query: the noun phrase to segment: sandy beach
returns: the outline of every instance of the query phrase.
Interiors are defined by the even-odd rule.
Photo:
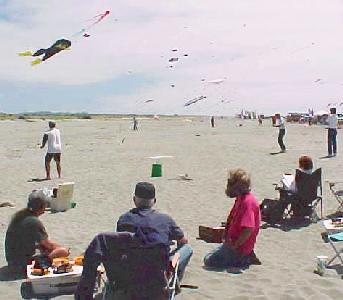
[[[135,132],[131,129],[131,120],[118,119],[100,120],[78,120],[58,121],[57,126],[61,131],[63,142],[62,167],[62,178],[58,181],[54,164],[52,164],[52,181],[28,182],[34,178],[44,178],[44,150],[38,149],[47,121],[28,122],[21,120],[0,122],[0,168],[1,178],[0,203],[9,201],[15,204],[16,208],[0,207],[0,240],[4,241],[7,225],[14,212],[26,205],[27,196],[32,189],[57,186],[59,182],[75,181],[74,200],[77,204],[75,208],[63,213],[45,213],[41,218],[51,238],[64,245],[71,247],[72,255],[76,256],[83,251],[95,234],[113,229],[119,216],[133,206],[132,195],[137,181],[152,181],[156,186],[157,203],[156,208],[171,215],[185,232],[194,251],[193,257],[187,269],[183,283],[200,286],[198,290],[184,290],[175,298],[180,300],[225,299],[246,300],[250,299],[291,300],[306,299],[319,300],[343,298],[343,288],[341,276],[335,269],[328,270],[323,278],[313,273],[317,255],[333,255],[332,247],[322,241],[320,234],[324,229],[320,223],[287,232],[276,228],[261,229],[256,245],[256,253],[262,262],[262,266],[252,266],[241,274],[203,270],[203,256],[216,246],[196,239],[199,225],[217,226],[226,219],[227,214],[233,203],[233,199],[228,199],[224,193],[228,169],[239,167],[247,170],[252,176],[253,192],[261,203],[264,198],[273,198],[277,195],[272,184],[278,182],[284,172],[295,172],[299,155],[308,154],[314,159],[315,167],[323,167],[323,176],[325,215],[335,212],[337,203],[330,193],[326,180],[337,181],[343,178],[342,144],[342,133],[338,131],[338,156],[330,159],[320,159],[327,154],[326,131],[323,126],[308,126],[288,123],[285,143],[288,149],[287,153],[274,156],[269,153],[279,151],[277,140],[278,129],[272,128],[270,120],[265,120],[261,127],[256,120],[243,121],[231,118],[216,119],[216,128],[210,128],[210,117],[177,117],[157,120],[139,120],[139,130]],[[21,299],[20,286],[22,281],[0,281],[0,299]],[[170,155],[174,158],[162,159],[163,173],[162,178],[150,178],[151,166],[154,161],[148,157],[157,155]],[[0,268],[6,265],[3,241],[0,245]],[[190,181],[176,180],[177,176],[186,173],[194,180]],[[62,296],[55,299],[73,299],[73,296]]]

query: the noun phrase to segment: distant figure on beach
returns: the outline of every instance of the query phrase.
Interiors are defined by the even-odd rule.
[[[337,135],[338,121],[336,113],[336,108],[330,108],[330,114],[328,117],[328,155],[329,157],[336,156],[337,154],[337,143],[336,139]]]
[[[276,114],[275,115],[275,124],[273,124],[273,127],[277,127],[279,128],[278,143],[281,149],[281,153],[287,152],[286,151],[286,147],[284,144],[283,139],[285,135],[286,131],[285,126],[285,121],[283,117],[278,113]]]
[[[153,184],[146,182],[140,182],[136,184],[133,200],[135,207],[120,217],[117,223],[117,232],[127,231],[135,233],[139,232],[145,236],[144,239],[147,243],[158,244],[162,245],[170,251],[171,240],[177,240],[177,247],[176,251],[173,251],[173,254],[179,253],[180,255],[178,274],[180,281],[182,278],[186,267],[193,253],[192,248],[188,245],[188,241],[181,229],[169,215],[161,213],[153,209],[154,204],[156,203],[155,192],[155,188]]]
[[[262,117],[260,115],[258,117],[258,121],[260,127],[262,125],[263,121]]]
[[[215,119],[213,115],[211,118],[211,125],[213,129],[215,126]]]
[[[135,116],[133,118],[133,130],[136,131],[138,130],[138,122]]]
[[[51,179],[50,172],[50,163],[53,157],[54,161],[55,159],[57,169],[58,177],[59,178],[61,178],[61,138],[59,129],[55,128],[56,124],[52,121],[49,121],[49,130],[44,133],[43,137],[42,144],[40,147],[42,150],[45,146],[47,142],[48,143],[48,147],[47,152],[45,156],[45,161],[46,179],[49,180]]]
[[[26,266],[31,263],[31,261],[37,250],[40,250],[41,254],[48,256],[51,259],[58,257],[65,257],[69,255],[69,249],[63,247],[48,239],[48,235],[44,226],[39,219],[40,215],[44,214],[47,204],[45,194],[41,191],[33,191],[28,198],[27,208],[22,209],[15,213],[11,220],[6,233],[5,244],[5,255],[10,271],[18,275],[26,275]]]
[[[236,267],[241,268],[246,267],[251,264],[261,264],[254,252],[254,248],[259,231],[261,219],[259,204],[250,190],[250,177],[247,172],[241,169],[230,171],[225,194],[231,198],[236,198],[235,203],[227,219],[223,241],[221,245],[205,256],[204,263],[206,267],[215,268],[219,268]]]

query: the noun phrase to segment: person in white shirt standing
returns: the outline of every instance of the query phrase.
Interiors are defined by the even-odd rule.
[[[278,112],[276,115],[275,113],[276,124],[272,126],[280,128],[279,129],[278,142],[278,143],[281,149],[282,154],[283,153],[286,152],[286,147],[284,144],[283,139],[285,135],[286,131],[285,126],[285,122],[283,116],[282,118]]]
[[[61,178],[61,138],[59,129],[55,128],[56,124],[52,121],[49,121],[49,130],[44,133],[43,137],[42,144],[40,147],[41,149],[45,147],[46,143],[48,143],[48,147],[47,152],[45,157],[45,161],[46,179],[49,180],[51,179],[50,172],[50,163],[53,157],[55,161],[57,169],[58,177]]]
[[[336,108],[330,108],[330,114],[328,117],[328,155],[329,157],[338,155],[337,154],[337,144],[336,140],[337,132],[338,121],[336,113]]]

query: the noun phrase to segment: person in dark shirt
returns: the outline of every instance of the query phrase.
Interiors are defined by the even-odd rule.
[[[169,250],[173,240],[177,240],[177,248],[170,253],[171,258],[175,253],[180,253],[178,276],[181,281],[186,267],[191,257],[193,252],[183,232],[173,219],[169,215],[161,213],[153,209],[152,208],[156,202],[155,193],[155,188],[153,184],[146,182],[138,182],[135,188],[135,193],[133,199],[136,207],[121,216],[117,223],[117,231],[120,232],[126,231],[135,233],[140,236],[144,243],[147,247],[157,245],[165,245]]]
[[[29,195],[27,207],[15,213],[11,220],[6,233],[5,244],[5,254],[9,269],[13,272],[19,274],[26,274],[26,267],[31,261],[36,252],[38,248],[42,254],[47,255],[51,259],[58,257],[64,257],[69,255],[69,249],[60,246],[54,242],[48,239],[48,235],[44,226],[38,217],[44,213],[47,204],[45,196],[42,191],[34,191]]]

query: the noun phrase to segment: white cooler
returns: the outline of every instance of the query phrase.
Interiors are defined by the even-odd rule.
[[[83,267],[75,265],[73,267],[73,271],[68,273],[60,274],[53,274],[52,268],[49,268],[49,274],[41,276],[35,276],[30,274],[33,268],[33,265],[27,265],[27,282],[31,283],[33,293],[37,295],[44,294],[42,295],[57,294],[69,294],[74,293],[76,289],[81,277]]]

